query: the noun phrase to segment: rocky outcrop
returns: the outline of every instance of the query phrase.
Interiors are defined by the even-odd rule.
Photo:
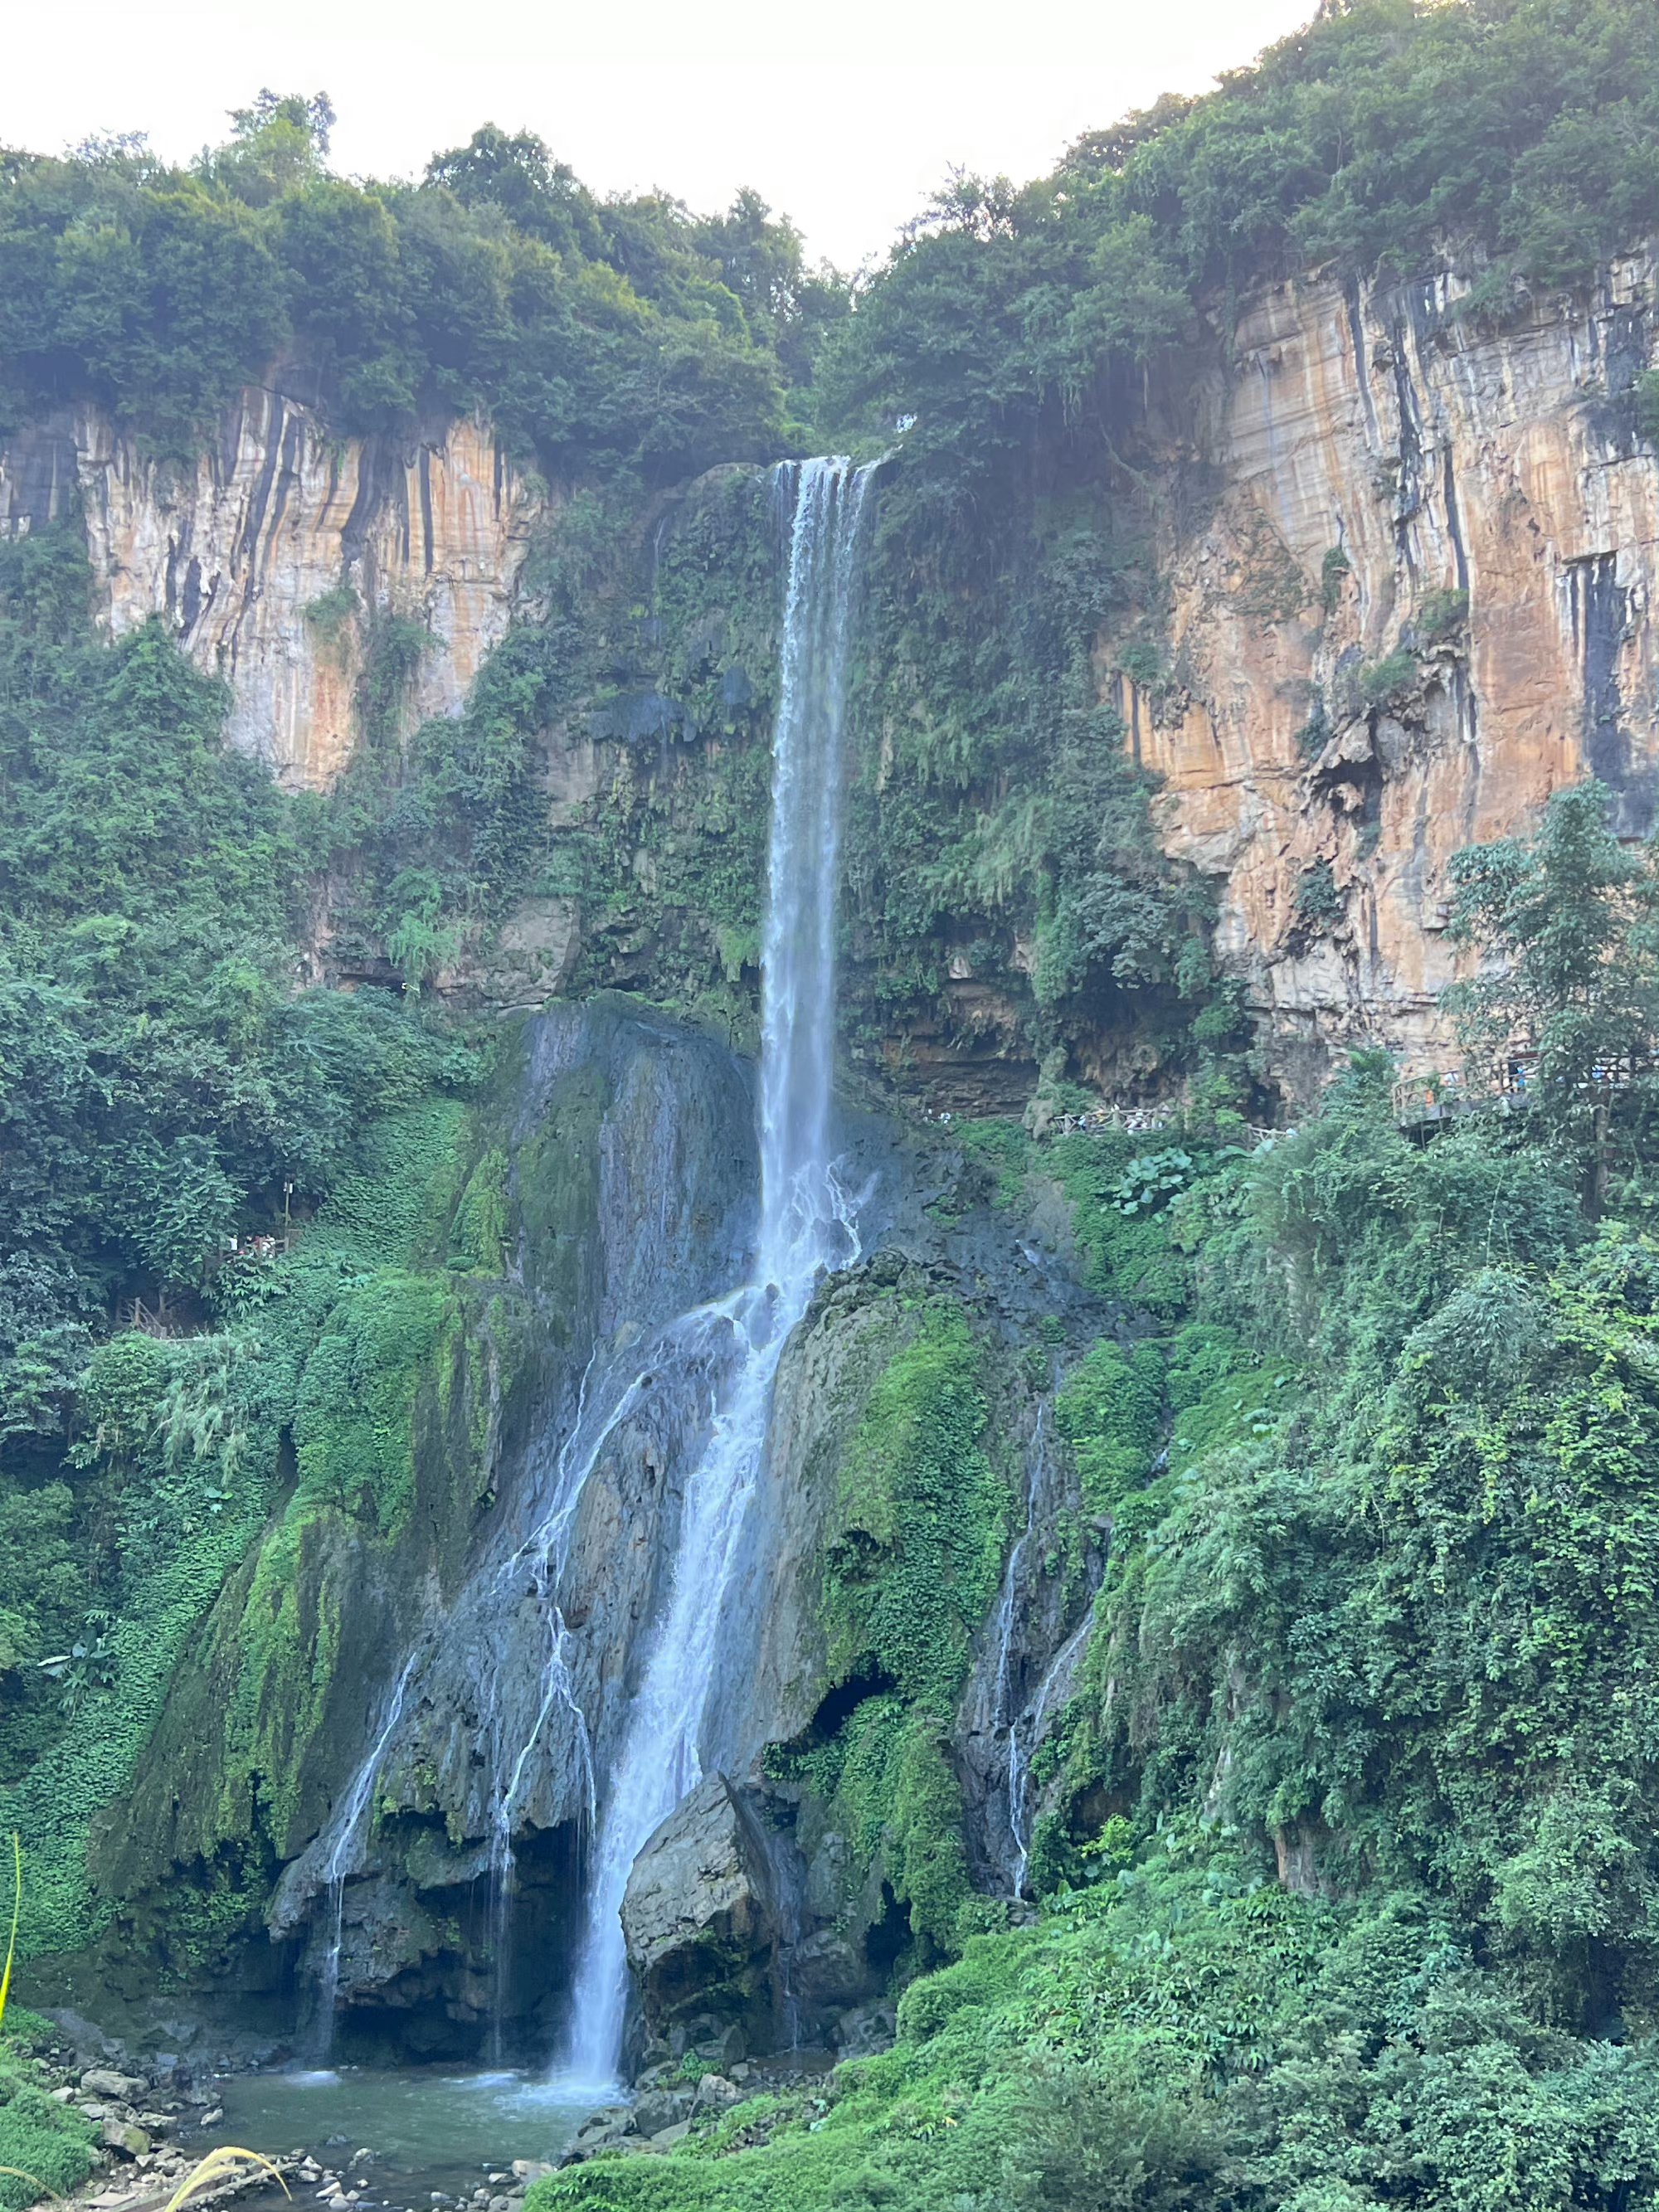
[[[1455,969],[1447,936],[1447,860],[1459,847],[1530,828],[1550,793],[1592,772],[1617,791],[1628,833],[1646,834],[1659,792],[1659,646],[1646,619],[1659,578],[1659,458],[1638,430],[1637,386],[1655,355],[1659,263],[1647,253],[1617,264],[1589,301],[1541,298],[1495,323],[1470,310],[1468,280],[1370,290],[1313,279],[1261,295],[1234,326],[1228,357],[1183,392],[1152,389],[1152,428],[1169,464],[1160,563],[1171,587],[1166,669],[1157,679],[1112,637],[1102,641],[1102,689],[1116,690],[1139,757],[1164,779],[1165,844],[1218,880],[1222,952],[1247,977],[1281,1073],[1304,1088],[1343,1044],[1380,1041],[1421,1067],[1446,1050],[1439,996]]]
[[[698,2012],[708,2009],[710,1982],[719,1984],[728,2015],[764,2008],[770,2026],[769,1976],[779,1935],[772,1869],[757,1812],[720,1773],[703,1780],[651,1837],[633,1865],[622,1908],[624,1935],[649,2029],[660,2033],[688,2002]]]
[[[82,509],[100,616],[114,636],[159,616],[199,667],[230,685],[229,740],[293,787],[325,787],[338,775],[356,738],[360,686],[380,626],[391,617],[418,627],[401,640],[406,654],[419,643],[401,700],[406,722],[457,711],[484,656],[507,629],[527,545],[545,501],[481,425],[463,418],[424,435],[339,438],[310,410],[263,386],[243,391],[192,467],[155,458],[98,409],[81,406],[17,434],[0,454],[0,529],[16,533]]]

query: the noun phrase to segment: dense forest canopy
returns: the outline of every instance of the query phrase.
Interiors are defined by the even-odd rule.
[[[419,186],[357,184],[328,169],[329,103],[269,95],[234,118],[234,137],[185,172],[165,167],[135,141],[102,142],[64,160],[17,153],[3,157],[0,416],[11,425],[59,398],[95,397],[166,450],[189,454],[240,382],[275,375],[324,404],[342,430],[382,428],[432,410],[485,410],[521,453],[565,473],[630,466],[660,482],[728,459],[767,458],[785,441],[784,386],[842,295],[835,281],[807,271],[799,237],[748,192],[722,217],[701,222],[665,199],[597,202],[535,137],[483,128],[465,148],[434,156]]]
[[[921,435],[983,467],[1047,405],[1075,417],[1115,360],[1136,360],[1188,333],[1195,308],[1261,278],[1331,263],[1352,274],[1426,275],[1449,256],[1480,257],[1476,304],[1498,313],[1516,287],[1571,285],[1659,221],[1659,24],[1640,0],[1336,0],[1309,27],[1197,100],[1171,100],[1078,143],[1049,176],[1027,186],[961,176],[857,289],[807,262],[799,236],[750,191],[712,218],[660,198],[598,199],[534,136],[485,125],[466,146],[434,155],[417,185],[355,181],[329,169],[329,101],[267,94],[234,117],[234,137],[183,171],[156,161],[139,137],[100,141],[70,156],[0,155],[0,422],[70,397],[97,397],[169,450],[189,452],[239,381],[277,374],[325,404],[343,430],[387,427],[426,408],[483,409],[520,453],[563,473],[634,466],[658,483],[726,459],[768,457],[802,438],[916,415]],[[814,373],[832,336],[821,394]]]

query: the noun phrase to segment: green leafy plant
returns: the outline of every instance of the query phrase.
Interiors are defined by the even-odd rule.
[[[1421,666],[1413,653],[1403,648],[1360,668],[1356,680],[1358,697],[1368,708],[1394,710],[1408,700],[1421,679]]]
[[[1190,1182],[1196,1164],[1192,1155],[1176,1146],[1153,1154],[1139,1154],[1129,1162],[1115,1189],[1114,1201],[1119,1212],[1127,1217],[1155,1212],[1165,1205]]]

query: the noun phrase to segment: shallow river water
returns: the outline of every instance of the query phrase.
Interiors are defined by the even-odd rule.
[[[375,2157],[349,2170],[366,2204],[428,2205],[433,2191],[463,2198],[517,2160],[556,2160],[592,2106],[555,2086],[511,2072],[465,2074],[441,2069],[380,2069],[349,2068],[322,2073],[258,2073],[226,2077],[214,2085],[223,2108],[223,2121],[200,2136],[202,2148],[222,2141],[276,2157],[304,2148],[330,2170],[345,2173],[355,2152],[366,2148]]]

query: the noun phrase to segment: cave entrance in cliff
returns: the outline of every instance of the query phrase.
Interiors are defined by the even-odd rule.
[[[582,1895],[578,1831],[574,1821],[550,1831],[529,1831],[517,1838],[512,1891],[505,1914],[498,1913],[489,1878],[417,1887],[388,1901],[402,1924],[388,1933],[405,1961],[372,1990],[342,2004],[337,2021],[335,2057],[353,2063],[380,2067],[428,2064],[509,2067],[538,2072],[549,2064],[563,2023]]]
[[[490,1960],[491,2008],[499,2007],[499,2018],[485,2020],[484,2051],[496,2047],[504,2063],[540,2069],[549,2063],[563,2031],[575,1948],[579,1939],[584,1889],[578,1826],[571,1821],[550,1831],[531,1830],[515,1840],[514,1881],[500,1932],[505,1954],[501,1972]]]

